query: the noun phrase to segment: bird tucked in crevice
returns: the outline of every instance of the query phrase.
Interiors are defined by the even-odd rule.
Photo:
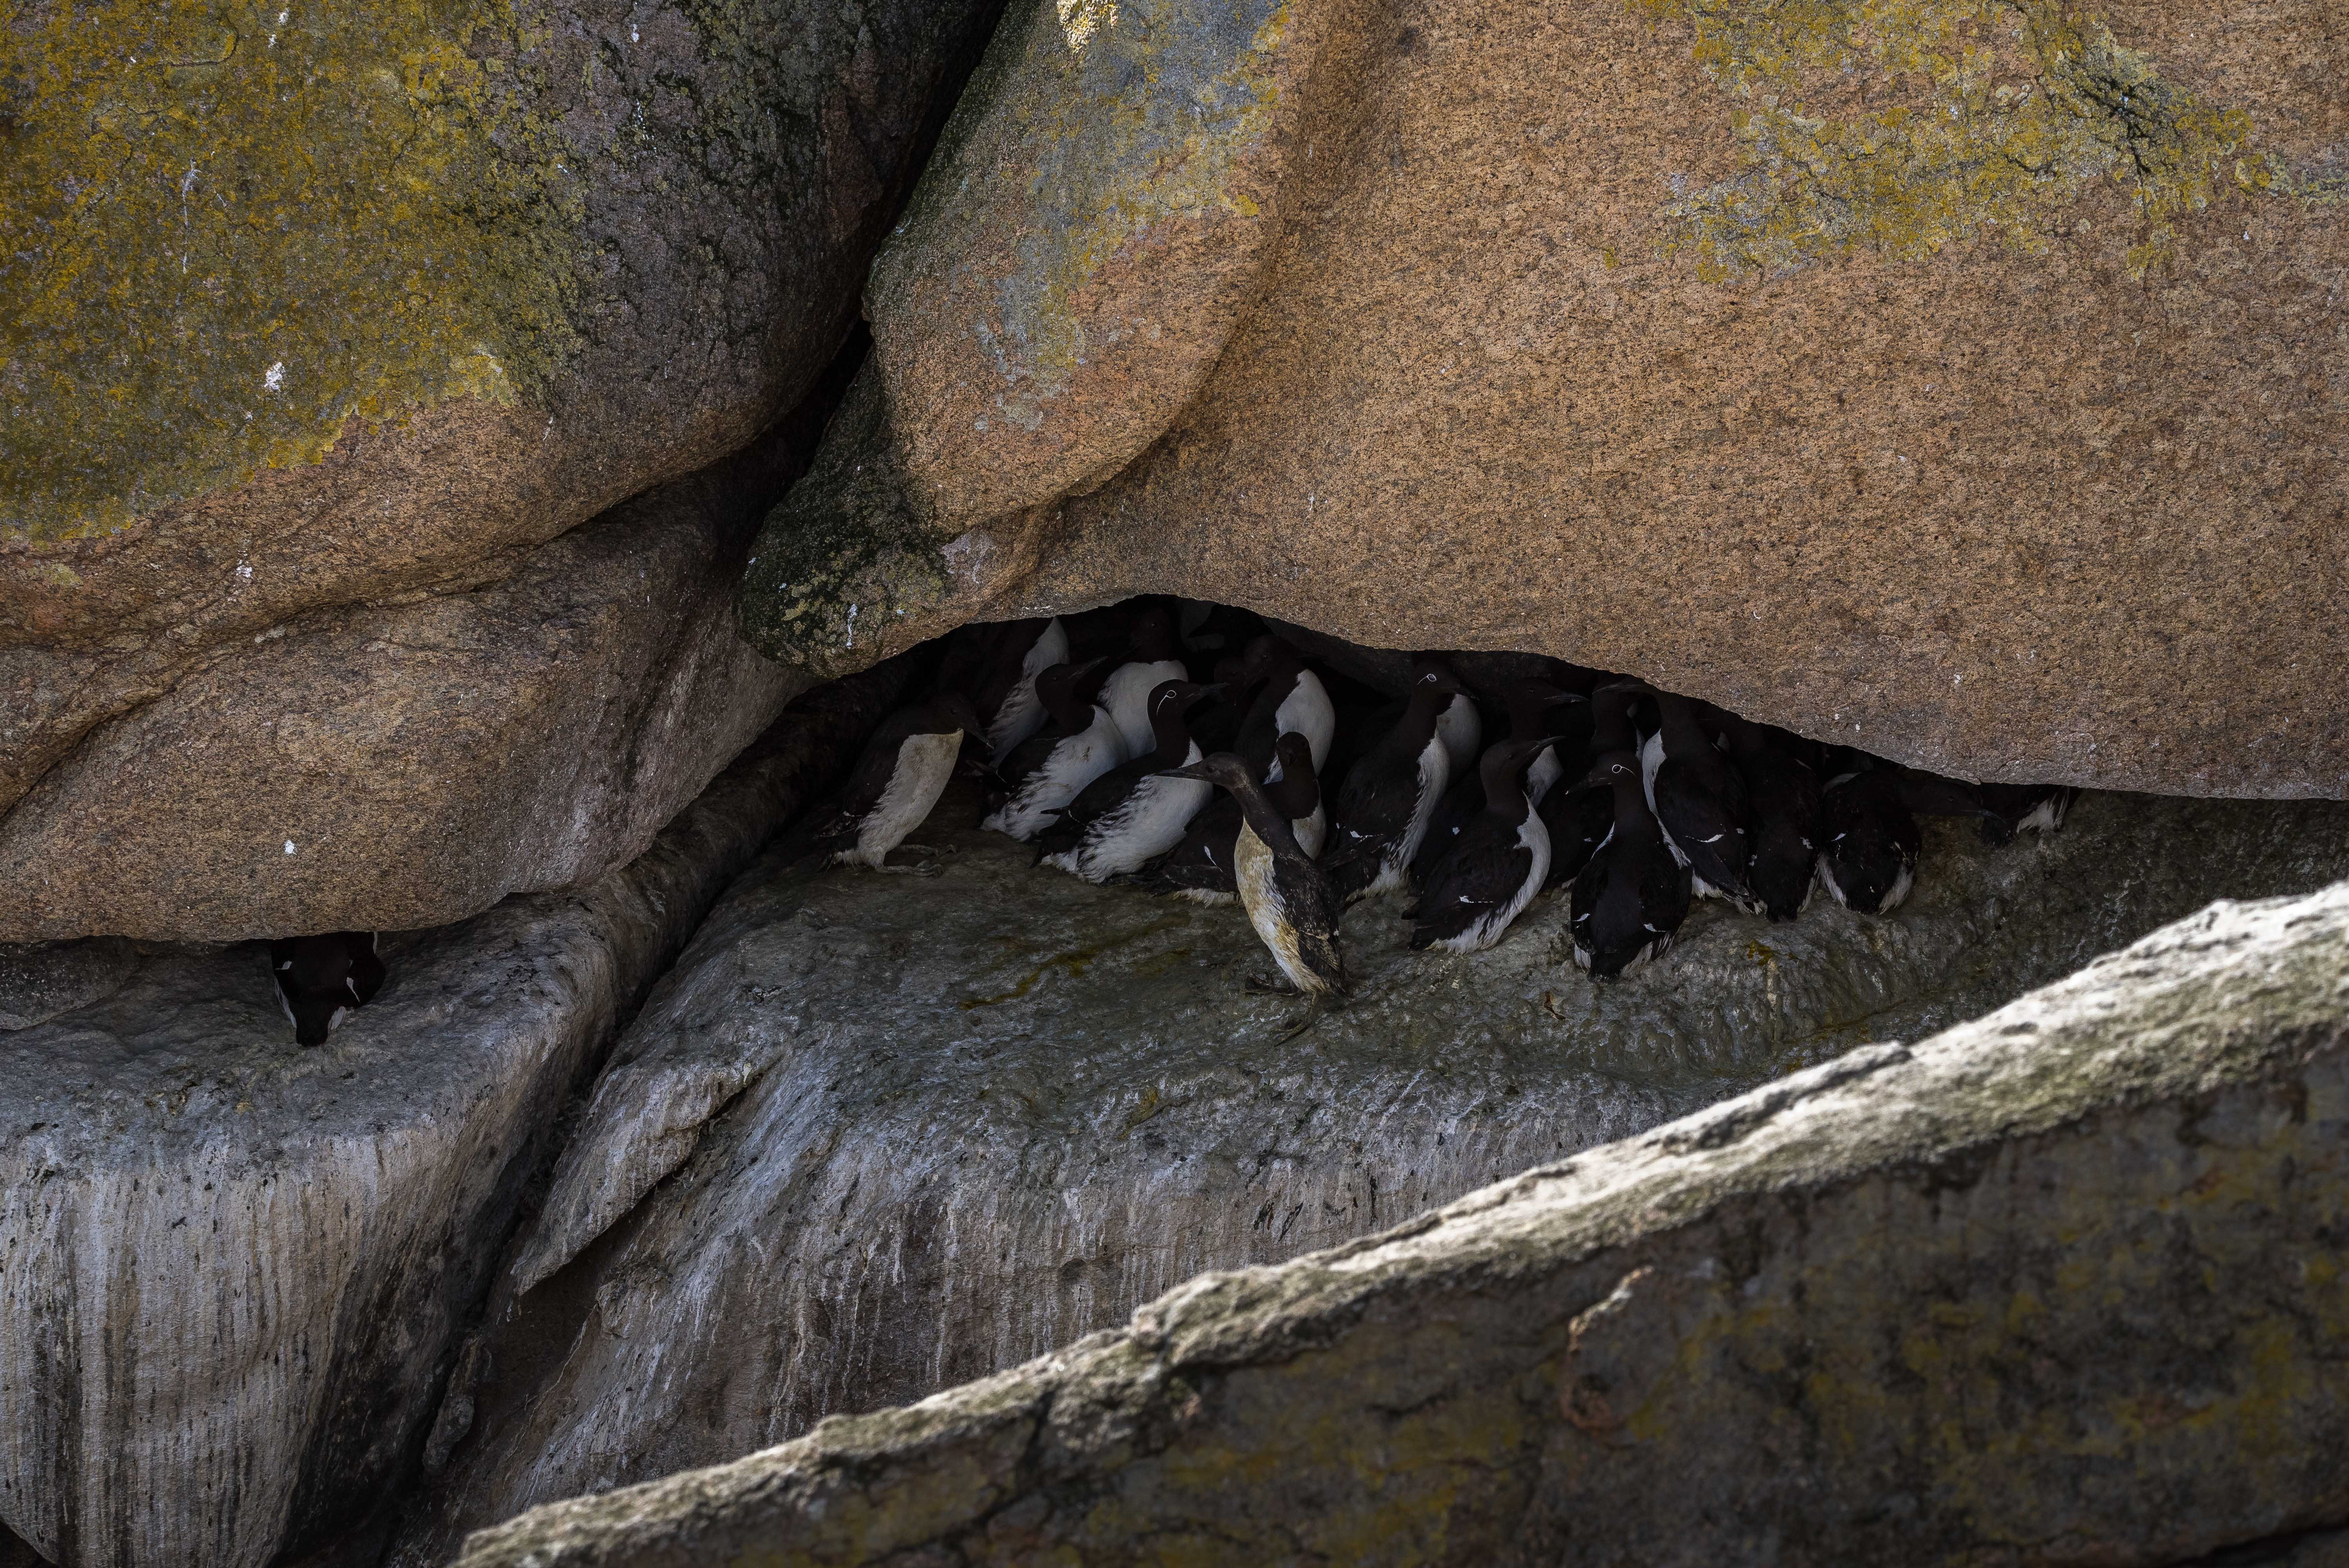
[[[899,709],[884,721],[867,742],[835,804],[813,812],[786,842],[785,855],[795,862],[805,861],[816,866],[855,862],[887,872],[933,874],[935,861],[913,867],[888,866],[885,860],[930,813],[951,779],[965,736],[982,736],[985,728],[973,705],[959,692],[947,691]],[[933,858],[936,851],[907,845]]]
[[[1611,832],[1576,877],[1569,896],[1569,924],[1576,962],[1597,980],[1612,980],[1668,953],[1692,904],[1692,872],[1672,853],[1645,796],[1640,758],[1629,750],[1601,754],[1579,788],[1609,790],[1615,816]]]
[[[1454,847],[1430,875],[1415,905],[1410,946],[1416,951],[1436,946],[1464,954],[1493,946],[1545,884],[1550,855],[1547,831],[1534,807],[1526,781],[1531,764],[1553,744],[1553,738],[1537,734],[1506,740],[1487,749],[1478,767],[1485,808],[1459,834]]]
[[[1764,913],[1764,903],[1754,895],[1749,882],[1748,802],[1744,777],[1709,736],[1693,702],[1671,693],[1651,692],[1660,713],[1660,727],[1643,748],[1641,758],[1647,796],[1674,857],[1691,869],[1695,896],[1720,898],[1750,913]]]
[[[1125,661],[1111,670],[1099,698],[1110,711],[1123,739],[1126,758],[1140,756],[1155,745],[1148,703],[1151,693],[1165,682],[1188,679],[1190,673],[1175,634],[1174,615],[1164,604],[1154,603],[1144,605],[1132,619]]]
[[[1439,658],[1415,658],[1412,690],[1401,718],[1348,772],[1331,809],[1331,837],[1323,861],[1334,888],[1346,902],[1402,888],[1433,813],[1450,783],[1450,754],[1436,730],[1437,718],[1464,689],[1455,675]]]
[[[1070,641],[1065,626],[1058,617],[1023,620],[1007,624],[997,642],[973,706],[985,720],[981,733],[991,765],[999,765],[1010,751],[1042,727],[1049,717],[1035,686],[1043,670],[1070,661]]]
[[[281,1006],[295,1026],[296,1044],[305,1047],[322,1046],[350,1013],[374,998],[386,980],[387,968],[378,953],[376,933],[347,931],[302,937],[275,939],[270,943],[271,969]]]
[[[1803,912],[1816,886],[1817,845],[1821,833],[1821,785],[1809,764],[1778,743],[1764,727],[1723,712],[1716,715],[1730,740],[1730,759],[1744,779],[1749,811],[1747,882],[1764,914],[1773,922],[1792,921]]]
[[[1172,770],[1200,759],[1198,748],[1189,735],[1185,716],[1189,708],[1216,691],[1185,680],[1163,682],[1151,695],[1149,708],[1155,743],[1152,751],[1101,776],[1073,798],[1056,821],[1038,837],[1038,861],[1096,883],[1132,873],[1180,843],[1191,820],[1211,797],[1213,789],[1195,779],[1171,776]]]
[[[1107,771],[1131,759],[1122,727],[1097,694],[1108,671],[1105,660],[1084,665],[1058,665],[1040,675],[1037,686],[1053,723],[1013,749],[997,772],[1007,786],[1006,794],[978,826],[1026,841],[1048,826],[1078,793]]]

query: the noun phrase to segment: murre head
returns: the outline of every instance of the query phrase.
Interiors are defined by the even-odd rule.
[[[961,692],[950,690],[939,693],[932,698],[931,708],[936,719],[941,722],[941,728],[934,733],[947,733],[949,729],[957,728],[973,737],[983,736],[986,727],[969,698]]]
[[[1638,754],[1625,749],[1604,753],[1595,759],[1591,769],[1574,788],[1578,789],[1611,789],[1627,779],[1635,784],[1640,780],[1641,770]]]
[[[1129,632],[1129,657],[1143,663],[1182,659],[1182,649],[1175,636],[1174,617],[1164,603],[1152,600],[1133,616]]]
[[[1283,639],[1268,633],[1257,636],[1247,646],[1243,662],[1242,679],[1248,686],[1270,679],[1277,674],[1302,666],[1302,661],[1295,649]]]
[[[1153,688],[1148,700],[1148,712],[1154,721],[1165,712],[1186,712],[1200,702],[1221,693],[1224,687],[1216,684],[1203,685],[1183,680],[1169,680]]]
[[[1412,692],[1415,696],[1425,693],[1451,696],[1468,696],[1468,689],[1446,662],[1433,655],[1414,655]]]

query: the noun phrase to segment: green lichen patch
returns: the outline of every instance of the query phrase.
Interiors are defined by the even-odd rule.
[[[577,348],[569,314],[578,254],[579,184],[558,135],[533,113],[532,37],[511,6],[442,0],[157,5],[141,0],[34,0],[0,26],[0,539],[54,540],[108,532],[163,501],[232,486],[264,469],[316,461],[349,420],[385,421],[444,398],[531,401]]]
[[[1707,280],[1795,270],[1816,260],[1861,249],[1912,260],[1985,232],[2027,253],[2043,248],[2050,224],[2094,187],[2117,185],[2132,201],[2142,227],[2129,261],[2139,274],[2175,253],[2174,219],[2229,196],[2272,193],[2338,199],[2323,182],[2298,179],[2281,160],[2258,152],[2247,113],[2205,101],[2164,79],[2147,57],[2121,46],[2101,20],[2054,0],[1627,0],[1637,13],[1692,26],[1694,57],[1715,86],[1731,98],[1739,167],[1733,176],[1666,204],[1667,250],[1690,252]]]
[[[779,662],[812,669],[821,676],[843,674],[868,662],[889,621],[942,602],[951,588],[937,531],[918,506],[898,460],[885,393],[876,366],[869,360],[852,385],[828,430],[815,467],[769,515],[757,540],[738,598],[742,633],[754,646]]]

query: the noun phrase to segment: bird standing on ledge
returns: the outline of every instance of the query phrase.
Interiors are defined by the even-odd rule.
[[[1169,773],[1170,778],[1202,780],[1228,790],[1240,802],[1245,826],[1236,847],[1236,879],[1241,902],[1253,927],[1287,980],[1284,986],[1261,979],[1251,983],[1254,989],[1304,995],[1309,1006],[1279,1037],[1287,1041],[1312,1026],[1332,997],[1349,995],[1352,985],[1338,944],[1339,918],[1342,907],[1324,874],[1297,842],[1291,824],[1254,778],[1247,761],[1236,753],[1225,752]]]

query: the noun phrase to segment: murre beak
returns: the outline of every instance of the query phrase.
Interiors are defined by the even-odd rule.
[[[1215,782],[1215,776],[1205,761],[1180,768],[1158,772],[1154,777],[1175,779],[1183,779],[1211,782]]]

